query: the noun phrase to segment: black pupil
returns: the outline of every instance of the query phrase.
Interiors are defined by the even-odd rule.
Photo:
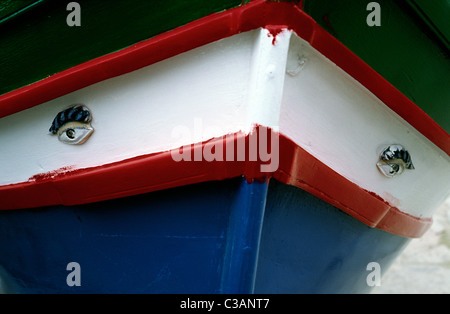
[[[68,129],[66,132],[66,134],[70,139],[74,139],[75,137],[75,131],[72,129]]]

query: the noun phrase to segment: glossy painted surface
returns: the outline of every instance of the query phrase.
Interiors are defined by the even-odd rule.
[[[31,8],[0,25],[0,64],[2,71],[0,78],[0,94],[22,87],[91,59],[116,51],[210,14],[247,4],[249,1],[228,0],[194,1],[143,1],[139,0],[106,2],[99,0],[79,0],[82,10],[82,27],[69,27],[66,23],[67,11],[65,2],[44,0]],[[310,15],[323,27],[360,57],[427,113],[449,133],[450,127],[450,108],[448,104],[450,97],[450,90],[447,85],[450,69],[448,41],[449,28],[448,19],[449,5],[445,0],[428,1],[410,0],[406,2],[385,0],[379,1],[382,9],[382,27],[369,27],[366,23],[368,1],[350,0],[339,1],[319,0],[303,0],[305,12]]]
[[[0,117],[29,108],[106,79],[130,72],[140,68],[223,38],[260,27],[267,27],[275,36],[284,26],[294,29],[296,33],[324,55],[376,95],[382,101],[414,127],[448,154],[450,154],[450,136],[431,117],[427,115],[415,104],[359,58],[317,24],[311,17],[301,10],[301,3],[293,2],[277,2],[261,0],[253,1],[249,4],[207,16],[124,49],[97,58],[62,71],[34,83],[15,90],[0,96]]]
[[[356,186],[349,181],[347,175],[334,167],[338,166],[332,158],[332,164],[322,159],[328,155],[337,159],[344,164],[350,162],[350,167],[344,167],[345,171],[354,169],[356,165],[373,172],[369,177],[375,178],[380,175],[371,162],[376,154],[374,149],[379,143],[390,144],[394,142],[405,142],[397,136],[415,133],[408,130],[381,133],[380,130],[386,130],[387,126],[398,126],[400,119],[393,119],[392,123],[385,120],[392,115],[375,116],[371,114],[361,117],[356,117],[354,113],[364,110],[365,97],[359,99],[355,97],[343,98],[327,92],[337,89],[337,94],[347,94],[349,90],[340,84],[344,81],[351,78],[359,82],[350,83],[354,87],[362,88],[360,83],[375,95],[381,101],[415,128],[448,154],[450,150],[450,136],[418,107],[396,89],[354,54],[316,24],[309,16],[304,13],[296,3],[256,1],[247,5],[220,13],[211,15],[155,37],[136,45],[76,66],[31,85],[0,96],[0,111],[5,117],[1,122],[10,122],[9,126],[20,127],[24,124],[30,128],[30,134],[35,134],[36,128],[20,119],[21,124],[13,123],[8,119],[15,117],[11,113],[20,111],[26,108],[31,108],[27,113],[39,110],[42,106],[33,107],[49,99],[54,99],[58,95],[73,96],[77,93],[66,94],[96,82],[101,85],[107,82],[99,82],[125,73],[129,75],[136,74],[135,70],[178,54],[185,52],[182,56],[189,54],[188,50],[208,43],[215,44],[216,40],[236,34],[243,35],[239,33],[265,25],[265,31],[270,31],[265,36],[263,32],[260,37],[263,44],[263,38],[267,45],[255,46],[260,48],[264,47],[268,49],[255,49],[255,55],[259,55],[262,51],[273,52],[287,45],[281,45],[287,38],[283,35],[281,23],[288,23],[286,27],[291,28],[306,41],[305,46],[294,52],[288,66],[288,72],[291,79],[300,78],[300,82],[295,81],[293,87],[286,90],[301,91],[298,87],[305,87],[301,79],[311,68],[312,60],[306,60],[306,65],[299,75],[294,71],[298,65],[298,58],[307,51],[306,47],[310,45],[328,59],[332,68],[339,71],[338,65],[349,77],[343,81],[341,77],[332,79],[328,87],[321,90],[324,86],[319,82],[313,81],[315,91],[308,88],[299,95],[293,94],[286,98],[296,111],[287,112],[288,123],[282,126],[291,126],[285,135],[296,135],[301,142],[305,140],[305,134],[309,134],[311,130],[325,135],[325,141],[312,151],[312,145],[318,145],[317,138],[312,138],[303,143],[309,151],[321,160],[320,169],[324,170],[326,179],[316,180],[314,175],[310,177],[311,173],[319,169],[304,171],[298,176],[301,165],[297,159],[297,152],[302,150],[296,150],[295,155],[288,155],[286,162],[290,165],[287,172],[287,177],[277,172],[276,175],[281,175],[285,183],[303,187],[320,186],[331,192],[333,196],[323,190],[318,191],[313,188],[310,192],[340,208],[344,211],[359,218],[370,226],[379,226],[388,231],[405,236],[418,236],[429,226],[430,220],[429,216],[432,212],[433,206],[425,208],[427,215],[423,216],[424,207],[416,201],[416,196],[423,196],[422,189],[418,186],[419,194],[409,188],[410,179],[406,184],[396,184],[414,196],[411,200],[406,194],[407,199],[414,204],[413,212],[410,212],[410,206],[401,206],[390,188],[386,193],[387,186],[381,187],[382,191],[381,196],[379,190],[375,193],[371,188],[367,190],[362,186]],[[163,168],[158,168],[158,172],[164,175],[148,177],[138,170],[142,168],[152,168],[166,161],[167,154],[163,153],[150,156],[143,156],[137,160],[132,159],[107,165],[98,164],[90,169],[76,169],[72,163],[67,165],[68,160],[63,155],[51,150],[63,163],[62,167],[52,167],[50,171],[45,171],[43,162],[48,162],[45,158],[35,164],[39,173],[34,172],[25,177],[28,181],[16,185],[4,186],[0,191],[5,196],[0,207],[6,209],[46,206],[60,204],[71,205],[103,200],[113,197],[127,196],[190,183],[195,177],[200,183],[208,178],[229,178],[234,176],[224,170],[229,168],[215,168],[212,172],[206,171],[204,167],[186,167],[178,173],[172,166],[169,172]],[[300,113],[300,117],[306,117],[300,109],[299,104],[307,104],[312,101],[317,101],[316,95],[326,95],[330,98],[326,102],[320,101],[320,105],[329,104],[321,113],[318,106],[307,106],[309,113],[318,117],[319,125],[323,124],[323,119],[328,118],[332,120],[325,124],[330,130],[322,133],[323,128],[317,128],[316,124],[299,133],[299,129],[312,121],[308,117],[306,123],[297,123],[296,119],[292,120],[293,113]],[[346,126],[356,122],[363,123],[360,129],[370,133],[371,137],[378,136],[375,142],[369,142],[362,131],[357,135],[363,137],[362,142],[370,146],[357,150],[369,154],[362,159],[358,157],[356,161],[351,162],[348,156],[357,157],[353,148],[354,132],[338,136],[335,131],[344,127],[344,131],[350,131]],[[261,72],[255,71],[257,77],[255,90],[261,89],[266,90],[260,83],[267,79],[273,79],[283,73],[275,68],[283,67],[281,60],[275,55],[271,56],[281,63],[279,64],[270,64],[266,70]],[[350,142],[350,151],[346,153],[324,152],[323,148],[331,147],[330,142],[340,147],[340,143],[329,137],[328,133]],[[10,150],[6,149],[2,152],[13,152],[12,158],[5,158],[5,160],[17,160],[16,156],[21,154],[18,149],[29,150],[30,145],[17,145],[18,142],[5,140],[4,142],[15,144]],[[246,163],[244,169],[242,164],[230,167],[235,171],[245,170],[237,174],[243,174],[248,178],[253,178],[254,172],[248,173]],[[339,189],[335,189],[335,184],[329,183],[331,177],[336,178],[336,174],[329,167],[337,171],[341,177],[338,181],[345,184],[348,189],[344,188],[339,183]],[[117,110],[109,110],[111,104],[106,97],[100,97],[108,102],[104,109],[108,109],[106,115],[97,115],[97,109],[95,117],[111,118],[111,113],[117,114]],[[95,189],[86,189],[80,194],[72,195],[73,186],[95,186]],[[369,198],[376,206],[367,206],[361,198],[347,197],[355,191],[365,199]],[[373,131],[369,131],[367,121],[372,119],[384,124]],[[119,180],[113,184],[104,178],[114,177],[118,173],[125,178],[133,177],[133,180]],[[352,114],[348,114],[349,108],[338,108],[335,102],[336,98],[342,100],[341,105],[353,104]],[[413,180],[425,184],[427,189],[437,182],[432,174],[427,170],[426,175],[432,178],[433,184],[429,184],[423,180]],[[149,109],[154,116],[154,108],[162,108],[146,106],[148,100],[145,96],[145,101],[138,101],[139,104],[144,106],[146,113]],[[148,136],[143,138],[160,140],[161,129],[156,128],[156,136]],[[144,145],[138,141],[140,145],[134,145],[133,148],[148,147],[155,149],[155,145]],[[175,103],[186,105],[183,100],[191,99],[188,90],[188,97],[184,97]],[[205,171],[203,176],[196,175],[192,176],[192,171],[200,170]],[[263,123],[276,124],[276,115],[272,115],[269,121]],[[110,128],[97,128],[108,132],[108,136],[112,130],[119,129],[114,126]],[[257,69],[266,62],[258,61],[251,66]],[[414,140],[406,146],[411,150],[417,144]],[[90,160],[99,160],[86,155],[87,150],[80,153]],[[439,165],[437,169],[442,177],[447,177]],[[231,117],[228,113],[224,115],[214,116],[222,121],[223,117]],[[48,123],[45,119],[38,123],[43,123],[43,129],[47,129]],[[313,96],[308,98],[307,103],[301,100],[312,92]],[[389,110],[383,104],[379,103],[376,108]],[[367,179],[357,180],[356,184],[368,183]],[[129,103],[126,92],[120,95],[126,97],[122,103]],[[37,144],[36,137],[28,136],[33,144]],[[445,185],[437,184],[447,194],[448,190]],[[97,147],[101,152],[101,156],[108,156],[101,147]],[[169,76],[169,85],[172,80],[182,76]],[[119,119],[110,119],[116,125],[115,120],[122,120],[123,116],[119,113]],[[138,171],[137,175],[132,176],[128,170]],[[436,201],[440,200],[442,191],[438,191]],[[344,122],[332,118],[344,116]],[[5,135],[14,135],[9,127]],[[206,104],[209,110],[214,109],[207,100]],[[273,102],[268,102],[272,111],[277,107],[273,106]],[[206,82],[215,84],[209,75]],[[404,213],[396,209],[399,206],[408,212]],[[305,177],[305,173],[309,180],[301,182],[301,177]],[[322,76],[329,79],[332,75],[322,73]],[[229,58],[219,58],[221,62],[227,62]],[[370,164],[365,166],[360,160],[366,160]],[[187,84],[180,85],[192,87],[192,80]],[[218,92],[216,88],[208,89],[209,92]],[[148,131],[146,118],[143,129]],[[250,110],[259,114],[265,110]],[[215,78],[223,78],[228,76],[221,74]],[[430,162],[430,158],[423,158],[423,162]],[[360,171],[356,171],[356,178],[360,178]],[[184,179],[172,181],[180,175]],[[285,55],[286,50],[280,49],[280,53]],[[416,164],[418,157],[415,152],[414,159]],[[191,176],[186,180],[186,170]],[[425,196],[424,200],[430,200],[429,194]],[[138,80],[139,83],[145,84],[145,80]],[[426,155],[429,156],[429,149],[425,149]],[[230,69],[228,65],[219,69]],[[141,110],[130,110],[142,114]],[[406,223],[397,224],[398,219]],[[422,215],[415,211],[417,206]],[[158,117],[168,117],[163,114],[159,114]],[[20,167],[6,167],[13,170]],[[205,55],[197,59],[203,61]],[[228,86],[228,84],[216,84],[220,86]],[[203,97],[207,93],[197,93]],[[217,104],[217,96],[212,101]],[[291,164],[295,159],[295,166],[291,167]],[[409,215],[412,213],[422,218]],[[120,104],[118,98],[112,97]],[[73,152],[67,156],[74,157]],[[191,65],[188,61],[182,64]],[[350,203],[357,206],[346,206]],[[201,83],[196,86],[205,87]],[[305,158],[313,157],[306,154]],[[248,65],[238,69],[248,68]],[[194,74],[193,77],[203,77]],[[139,131],[135,134],[145,134]],[[130,137],[125,137],[127,143]],[[28,151],[22,155],[28,156]],[[156,164],[146,164],[151,161]],[[280,90],[276,87],[273,92]],[[133,88],[138,84],[131,84]],[[101,121],[95,118],[96,123]],[[86,145],[95,143],[91,141]],[[111,152],[108,145],[107,151]],[[241,61],[241,58],[233,58]],[[160,62],[156,65],[160,65],[164,62]],[[125,78],[125,74],[119,78]],[[283,81],[277,79],[277,83]],[[307,79],[307,83],[313,82]],[[163,83],[159,79],[157,83]],[[36,116],[32,115],[32,121]],[[25,130],[21,128],[19,133]],[[98,139],[100,134],[96,132]],[[112,140],[117,141],[116,136]],[[324,185],[320,182],[328,182]],[[405,199],[405,193],[401,198]],[[294,125],[299,127],[290,128]],[[145,85],[144,90],[149,86]],[[271,93],[274,96],[278,93]],[[265,80],[260,80],[263,76]],[[273,97],[276,101],[278,97]],[[168,120],[173,122],[173,118]],[[392,224],[394,220],[394,230]],[[52,139],[47,136],[48,140]],[[179,45],[182,41],[183,45]]]
[[[406,2],[386,0],[377,1],[381,8],[381,27],[369,27],[366,23],[367,14],[371,13],[365,9],[370,1],[350,0],[335,1],[321,0],[304,0],[304,10],[322,26],[420,107],[448,132],[450,132],[450,91],[448,83],[450,76],[450,50]],[[446,17],[445,25],[448,29],[448,18],[450,11],[449,6],[441,5],[443,12],[438,14]],[[422,1],[429,3],[439,1]]]
[[[233,180],[196,185],[107,202],[98,203],[82,206],[46,208],[5,212],[0,213],[0,264],[9,275],[15,285],[12,290],[27,293],[156,293],[240,293],[251,292],[252,287],[267,185],[263,183],[248,184],[238,178]],[[81,286],[69,287],[65,281],[70,272],[65,269],[69,262],[78,262],[81,268]]]
[[[420,236],[430,224],[433,211],[449,192],[450,159],[349,75],[297,34],[275,27],[269,26],[218,40],[135,71],[94,84],[24,111],[0,119],[0,140],[4,148],[0,154],[0,199],[0,209],[16,209],[54,205],[74,205],[143,193],[176,186],[243,175],[252,180],[257,174],[250,172],[247,163],[227,164],[209,162],[178,164],[167,151],[214,138],[218,140],[226,134],[247,134],[254,124],[272,125],[279,130],[283,140],[279,147],[284,160],[281,170],[273,159],[269,171],[277,178],[282,177],[282,182],[301,187],[306,185],[320,191],[320,197],[372,227],[377,226],[401,236]],[[75,103],[87,105],[92,112],[95,134],[81,149],[64,145],[48,134],[48,127],[56,113]],[[377,171],[376,164],[382,149],[393,143],[403,143],[412,153],[416,170],[389,181]],[[406,104],[420,111],[413,103],[398,103],[395,99],[409,100],[394,90],[382,86],[393,87],[380,77],[376,80],[371,80],[366,66],[349,51],[345,49],[339,56],[364,83],[377,87],[393,108]],[[318,29],[313,43],[331,54],[329,46],[343,47],[325,32]],[[283,6],[285,10],[294,11],[293,21],[312,21],[294,6]],[[147,56],[159,51],[162,40],[149,40]],[[97,66],[110,70],[106,63],[96,60],[87,69],[93,74],[101,72]],[[129,55],[122,50],[119,55],[110,56],[108,60],[126,59],[121,64],[128,65]],[[17,94],[3,100],[8,104],[27,103]],[[423,113],[413,118],[423,126],[429,126],[424,118],[430,118]],[[37,84],[36,91],[47,96],[39,87],[60,86],[53,81],[45,85]],[[209,17],[196,30],[221,20]],[[289,137],[298,147],[291,150],[285,146]],[[177,92],[166,94],[166,86],[173,86]],[[304,62],[300,72],[294,73],[301,58]],[[254,15],[268,7],[258,5]],[[164,40],[175,40],[171,31]],[[82,192],[72,194],[80,186],[85,187]],[[243,7],[233,13],[241,17]],[[316,166],[312,169],[306,160],[311,160]],[[150,178],[143,169],[152,169]],[[393,213],[396,218],[384,220]],[[212,72],[203,69],[217,69]]]
[[[267,292],[276,293],[367,292],[369,288],[366,283],[368,262],[379,262],[383,272],[408,240],[379,230],[370,228],[334,207],[299,189],[273,181],[269,184],[255,182],[250,184],[239,178],[229,180],[211,182],[151,193],[133,197],[81,206],[44,208],[33,210],[5,211],[0,213],[0,273],[8,285],[2,289],[6,292],[51,293],[238,293]],[[78,262],[81,268],[81,286],[70,287],[65,283],[69,272],[66,268],[69,262]]]
[[[406,0],[416,12],[423,21],[434,33],[442,42],[450,50],[450,24],[449,19],[450,5],[450,1],[446,0],[435,0],[431,1],[427,0]]]
[[[45,0],[2,0],[0,3],[0,24],[10,20],[29,10],[33,7],[43,2]]]
[[[113,1],[95,0],[77,0],[81,8],[81,27],[69,27],[65,21],[70,11],[65,10],[69,1],[61,1],[47,0],[5,23],[0,24],[0,66],[2,70],[0,77],[0,94],[24,86],[81,63],[131,45],[209,14],[240,5],[242,0],[212,0],[204,1],[200,0],[186,1],[180,0],[174,1],[154,0],[150,1],[134,0],[117,0]]]
[[[371,289],[366,280],[369,273],[366,266],[372,262],[380,264],[381,276],[386,272],[393,261],[409,242],[407,238],[396,236],[377,229],[370,228],[325,202],[299,189],[272,181],[269,187],[258,264],[255,293],[368,293]]]

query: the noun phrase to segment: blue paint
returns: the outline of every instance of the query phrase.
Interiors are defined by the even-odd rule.
[[[325,202],[297,188],[272,181],[268,193],[268,197],[264,220],[255,292],[260,293],[365,293],[370,292],[370,288],[367,284],[366,279],[370,272],[366,270],[367,264],[374,261],[380,264],[382,275],[386,271],[397,256],[409,242],[409,239],[391,234],[378,229],[371,228]]]
[[[194,293],[309,292],[367,292],[365,266],[372,261],[379,262],[383,271],[409,240],[375,229],[371,229],[337,209],[295,187],[290,187],[272,180],[269,186],[265,183],[247,183],[242,177],[229,180],[203,183],[110,201],[70,207],[61,206],[0,212],[0,276],[7,279],[12,291],[28,293]],[[81,286],[68,287],[66,265],[75,261],[81,265]]]
[[[240,188],[230,215],[229,225],[226,248],[224,258],[224,268],[222,274],[221,293],[252,293],[254,290],[254,284],[256,275],[257,263],[263,219],[268,185],[264,183],[255,183],[251,184],[243,183]]]
[[[260,230],[260,222],[255,224],[252,219],[244,218],[247,222],[243,224],[238,218],[244,215],[262,215],[267,183],[248,184],[241,178],[231,180],[199,184],[116,200],[72,207],[59,206],[34,210],[19,210],[0,213],[0,264],[21,286],[21,292],[38,293],[212,293],[235,291],[250,292],[251,283],[240,283],[252,279],[253,275],[240,277],[239,272],[247,274],[248,265],[255,265],[259,236],[255,236]],[[81,267],[81,287],[69,287],[66,283],[68,262],[78,262]],[[242,239],[230,235],[230,230],[237,231]],[[224,265],[224,258],[228,255],[227,260],[231,262]],[[256,233],[249,229],[257,227]]]

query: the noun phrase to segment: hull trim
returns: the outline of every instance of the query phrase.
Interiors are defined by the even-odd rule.
[[[258,0],[243,6],[207,16],[191,23],[119,51],[97,58],[56,74],[32,84],[0,96],[0,118],[24,110],[98,82],[130,72],[214,41],[247,31],[263,27],[271,31],[275,42],[277,34],[281,28],[291,29],[329,59],[362,84],[388,106],[448,155],[450,155],[450,135],[421,109],[347,48],[323,29],[296,4],[288,2],[274,2]]]
[[[172,151],[167,151],[138,157],[102,166],[76,170],[64,169],[60,171],[34,176],[27,182],[9,185],[0,187],[1,209],[5,210],[60,205],[76,205],[112,199],[208,181],[244,176],[249,182],[268,180],[272,177],[280,182],[300,188],[324,200],[371,227],[378,228],[403,237],[421,237],[432,224],[432,218],[419,218],[402,212],[372,192],[365,190],[336,172],[303,149],[283,134],[279,134],[279,168],[272,173],[261,172],[261,165],[269,163],[258,158],[254,162],[247,154],[244,162],[239,160],[236,152],[233,161],[182,161],[174,161]],[[215,145],[236,146],[244,140],[248,146],[249,135],[240,132],[198,144],[191,144],[189,154],[194,155],[194,150],[200,147],[204,149],[206,145]],[[256,127],[254,132],[268,131],[275,132],[264,127]]]

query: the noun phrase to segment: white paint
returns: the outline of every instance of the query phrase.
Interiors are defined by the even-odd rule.
[[[298,36],[293,35],[286,69],[296,68],[300,59],[307,60],[298,75],[286,75],[280,122],[280,131],[317,158],[345,177],[363,188],[376,193],[401,210],[418,217],[430,217],[439,205],[443,203],[450,191],[450,158],[359,83],[318,52]],[[387,178],[379,172],[376,165],[380,151],[390,144],[401,144],[410,152],[415,170],[406,170],[400,175],[393,178]]]
[[[291,31],[279,34],[276,45],[271,44],[273,39],[265,29],[259,29],[223,39],[122,76],[106,80],[13,115],[0,119],[0,185],[4,185],[26,181],[35,174],[44,173],[69,166],[73,169],[86,168],[119,161],[141,155],[173,149],[194,142],[199,142],[230,133],[242,131],[248,134],[254,122],[277,127],[281,100],[285,66]],[[91,124],[95,131],[87,142],[80,146],[66,145],[47,132],[57,113],[74,104],[84,104],[90,109],[93,119]],[[175,130],[190,128],[192,137],[184,136]]]
[[[179,126],[194,127],[196,119],[202,121],[203,127],[201,132],[193,130],[193,142],[199,142],[228,133],[233,133],[242,130],[250,130],[245,103],[250,73],[250,62],[260,31],[256,30],[221,40],[127,74],[103,81],[13,115],[0,119],[0,185],[26,181],[35,174],[48,172],[72,165],[74,169],[92,167],[155,152],[163,151],[189,144],[180,137],[172,137],[172,130]],[[48,130],[56,114],[73,104],[84,104],[90,109],[93,118],[91,123],[95,131],[88,141],[82,145],[67,145],[58,141],[57,137],[48,134]]]
[[[256,123],[277,129],[279,124],[280,109],[283,92],[286,65],[290,40],[292,32],[285,30],[277,35],[275,47],[272,43],[273,38],[269,31],[263,29],[259,34],[252,58],[251,72],[248,95],[247,94],[248,115],[247,119],[249,124]]]
[[[239,131],[249,132],[254,122],[277,129],[331,168],[356,184],[379,195],[404,212],[420,217],[430,217],[435,209],[444,201],[450,190],[450,158],[361,85],[297,36],[286,30],[278,35],[275,47],[266,30],[255,30],[218,41],[133,72],[101,82],[13,115],[0,119],[0,185],[27,181],[31,176],[70,166],[74,169],[93,167],[151,153],[163,151]],[[84,145],[66,145],[47,133],[55,114],[73,104],[85,104],[92,113],[95,132]],[[392,178],[386,178],[377,169],[376,164],[381,149],[390,144],[401,144],[410,152],[416,169]],[[174,131],[187,128],[195,138],[188,138]],[[199,120],[202,124],[201,130],[194,129]]]

